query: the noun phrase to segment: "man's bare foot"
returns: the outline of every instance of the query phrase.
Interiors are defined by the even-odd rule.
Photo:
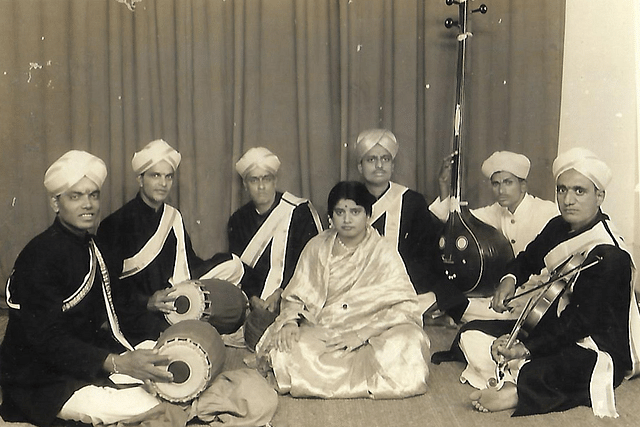
[[[500,390],[489,388],[483,390],[475,391],[469,396],[473,406],[480,412],[496,412],[516,408],[518,401],[516,384],[507,381]]]

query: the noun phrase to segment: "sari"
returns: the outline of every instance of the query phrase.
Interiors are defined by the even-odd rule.
[[[342,255],[333,255],[332,250],[337,234],[335,230],[327,230],[309,241],[302,253],[293,277],[282,295],[281,312],[273,324],[268,328],[257,347],[257,356],[267,360],[273,370],[278,390],[296,397],[347,398],[365,397],[379,399],[408,397],[426,392],[429,373],[430,342],[422,327],[422,319],[415,291],[397,250],[368,225],[364,240],[352,250]],[[291,322],[298,322],[300,329],[299,339],[288,352],[279,351],[272,343],[273,338],[282,327]],[[327,348],[326,341],[335,335],[353,331],[366,341],[354,350]]]

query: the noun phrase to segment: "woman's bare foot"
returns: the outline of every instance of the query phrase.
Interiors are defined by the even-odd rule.
[[[489,388],[483,390],[475,391],[469,396],[473,406],[480,412],[496,412],[516,408],[518,401],[516,384],[507,381],[500,390]]]

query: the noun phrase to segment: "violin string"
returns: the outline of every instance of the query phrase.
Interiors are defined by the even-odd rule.
[[[576,274],[585,270],[593,266],[601,261],[602,257],[596,257],[596,259],[589,264],[585,266],[580,265],[572,268],[572,269],[554,278],[553,277],[540,285],[533,288],[515,296],[508,298],[504,299],[504,304],[508,303],[523,296],[527,295],[540,289],[548,285],[549,284],[565,278],[572,274]]]

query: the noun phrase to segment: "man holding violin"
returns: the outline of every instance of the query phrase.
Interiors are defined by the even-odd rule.
[[[533,242],[511,262],[492,299],[492,308],[499,312],[509,311],[517,289],[534,277],[544,285],[531,299],[530,310],[525,309],[520,320],[474,321],[462,328],[449,356],[461,356],[458,347],[468,363],[460,379],[479,389],[470,395],[473,406],[482,413],[514,409],[513,416],[527,415],[561,411],[578,406],[591,406],[595,415],[617,417],[612,391],[626,378],[638,373],[637,349],[633,348],[629,337],[640,333],[629,325],[640,319],[633,289],[634,266],[630,253],[608,217],[600,208],[605,196],[605,189],[611,178],[611,172],[607,165],[586,149],[574,148],[558,156],[553,165],[560,216],[552,219]],[[560,290],[554,297],[548,291],[559,283]],[[581,262],[575,267],[565,268],[577,259]],[[561,281],[558,276],[567,274]]]

